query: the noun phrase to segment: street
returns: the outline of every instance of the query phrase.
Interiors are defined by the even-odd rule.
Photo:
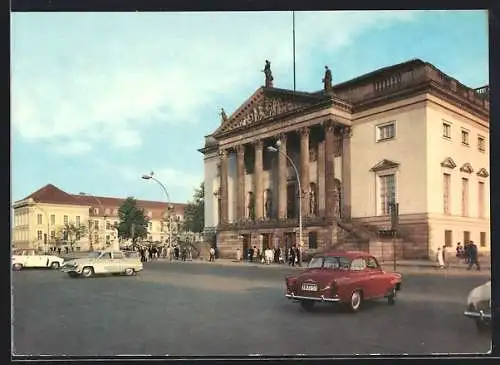
[[[250,354],[281,355],[303,354],[310,355],[386,353],[391,354],[468,353],[487,352],[490,347],[490,337],[477,333],[474,322],[462,315],[469,290],[487,280],[489,274],[471,275],[448,275],[444,273],[403,273],[403,289],[395,306],[389,306],[385,300],[365,304],[360,313],[350,314],[334,306],[319,305],[311,312],[306,312],[283,296],[284,276],[298,271],[287,267],[273,268],[186,262],[169,263],[161,260],[145,264],[144,272],[134,277],[100,277],[89,279],[72,279],[60,272],[48,270],[28,270],[12,273],[14,309],[14,355],[137,355],[141,354],[182,356],[193,355],[246,355]]]

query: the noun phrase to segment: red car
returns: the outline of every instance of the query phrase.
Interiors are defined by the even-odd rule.
[[[299,302],[304,309],[309,310],[318,302],[339,303],[346,305],[353,313],[360,310],[363,301],[382,298],[387,298],[389,304],[394,304],[397,292],[401,290],[402,276],[397,273],[384,272],[375,258],[364,252],[346,251],[348,252],[332,252],[314,256],[311,260],[307,269],[296,276],[286,276],[286,298]]]

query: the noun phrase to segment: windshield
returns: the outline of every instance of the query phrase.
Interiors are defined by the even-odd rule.
[[[350,269],[350,260],[344,257],[336,256],[329,256],[325,257],[316,257],[312,258],[307,268],[317,268],[338,269]]]
[[[92,252],[88,254],[88,257],[91,258],[98,258],[100,256],[100,252]]]
[[[309,263],[308,268],[321,268],[323,264],[323,257],[313,257]]]

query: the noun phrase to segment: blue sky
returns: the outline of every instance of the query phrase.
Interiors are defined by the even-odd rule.
[[[84,192],[104,196],[133,196],[140,199],[164,200],[160,186],[150,181],[141,180],[140,176],[151,171],[166,185],[174,202],[187,201],[203,178],[203,159],[197,149],[203,146],[205,136],[220,124],[219,109],[223,106],[229,115],[263,83],[264,59],[271,60],[275,87],[293,88],[292,47],[292,17],[291,12],[184,13],[12,13],[12,199],[18,201],[49,182],[70,193]],[[324,65],[331,67],[335,84],[379,68],[417,57],[429,62],[468,86],[477,87],[488,84],[488,48],[487,15],[484,11],[403,11],[373,12],[296,12],[296,73],[298,90],[312,91],[321,89]]]

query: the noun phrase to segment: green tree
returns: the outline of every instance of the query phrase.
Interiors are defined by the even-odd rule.
[[[118,232],[118,237],[125,240],[132,239],[132,244],[135,245],[138,239],[146,238],[148,234],[148,227],[149,219],[145,214],[143,209],[138,208],[135,198],[128,197],[120,207],[118,213],[120,221],[115,227]]]
[[[189,202],[185,208],[184,213],[184,230],[190,232],[201,233],[204,229],[204,186],[203,181],[199,187],[195,189],[193,196],[193,200]]]
[[[84,225],[77,225],[72,222],[66,223],[59,229],[59,234],[60,238],[68,243],[72,248],[75,243],[88,234],[88,228]]]

